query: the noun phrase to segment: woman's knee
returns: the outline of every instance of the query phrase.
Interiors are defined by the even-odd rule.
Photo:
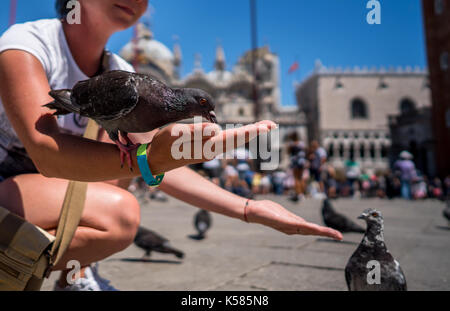
[[[140,207],[138,202],[136,198],[130,193],[122,189],[119,199],[115,201],[115,210],[117,211],[114,216],[112,232],[112,237],[115,241],[115,243],[119,249],[123,249],[129,246],[133,241],[140,223]]]

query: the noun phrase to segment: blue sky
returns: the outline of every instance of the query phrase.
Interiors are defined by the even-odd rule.
[[[426,66],[425,43],[420,0],[381,0],[381,25],[368,25],[365,18],[369,11],[366,7],[367,0],[258,0],[258,39],[260,45],[268,44],[273,52],[279,55],[281,66],[282,105],[295,105],[293,84],[294,80],[302,80],[312,71],[315,59],[320,59],[325,66],[378,66]],[[207,71],[212,70],[218,39],[225,48],[228,69],[231,69],[240,56],[251,47],[250,35],[249,0],[229,0],[225,1],[213,0],[149,0],[153,8],[150,20],[155,38],[171,48],[174,43],[174,35],[178,36],[182,48],[183,56],[182,76],[193,70],[195,53],[201,53],[203,68]],[[18,0],[17,22],[56,17],[53,0]],[[109,49],[116,52],[132,37],[132,29],[114,35],[108,44]],[[0,4],[0,34],[7,30],[9,7],[9,1],[3,0]],[[287,70],[294,61],[300,62],[300,71],[288,76]]]

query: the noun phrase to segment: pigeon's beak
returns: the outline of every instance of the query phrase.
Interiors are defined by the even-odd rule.
[[[209,114],[206,117],[207,120],[213,123],[217,123],[217,120],[215,112],[211,110],[210,112],[209,110]]]
[[[361,214],[361,215],[356,218],[360,219],[366,219],[368,215],[364,213]]]

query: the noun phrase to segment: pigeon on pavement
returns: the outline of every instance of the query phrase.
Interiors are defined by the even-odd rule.
[[[365,232],[364,228],[355,223],[349,219],[345,216],[336,212],[334,208],[333,208],[329,199],[324,199],[322,207],[322,214],[323,220],[326,226],[330,227],[343,233],[355,232],[358,233],[363,233]]]
[[[132,142],[128,137],[127,133],[145,133],[164,125],[197,116],[202,116],[211,122],[218,123],[214,111],[215,103],[211,96],[203,90],[187,88],[171,88],[148,75],[118,70],[113,70],[83,81],[78,82],[72,89],[53,90],[48,93],[56,100],[43,106],[56,110],[55,115],[62,115],[70,113],[75,113],[93,119],[106,130],[111,140],[115,142],[121,152],[121,163],[123,167],[123,159],[126,154],[130,170],[132,167],[131,156],[130,152],[140,146]],[[125,140],[126,144],[120,142],[119,135]]]
[[[443,211],[443,215],[447,220],[450,226],[450,200],[447,200],[446,204],[446,208]]]
[[[183,258],[184,254],[183,252],[174,248],[170,246],[169,241],[165,238],[159,235],[153,231],[146,228],[140,226],[134,240],[134,244],[139,247],[145,250],[144,258],[148,258],[152,251],[163,253],[169,253],[173,254],[178,258]]]
[[[198,239],[203,239],[205,236],[206,231],[210,228],[212,220],[211,219],[210,213],[207,211],[202,209],[195,214],[194,221],[194,225],[196,229],[198,232]]]
[[[384,239],[384,231],[383,218],[380,212],[374,209],[367,209],[357,218],[364,219],[367,223],[367,230],[360,244],[349,260],[345,268],[345,277],[349,291],[407,291],[406,279],[400,265],[390,253],[387,249]],[[376,274],[379,273],[378,280]],[[374,270],[379,268],[379,271]]]

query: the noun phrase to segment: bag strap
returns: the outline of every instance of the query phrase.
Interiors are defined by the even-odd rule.
[[[58,263],[69,246],[80,221],[84,206],[86,196],[87,182],[72,181],[69,181],[62,207],[56,233],[56,238],[50,251],[50,265],[49,270]],[[90,118],[87,127],[83,137],[91,139],[97,139],[98,127],[96,122],[91,119]]]
[[[48,277],[52,269],[60,260],[69,246],[72,239],[79,224],[82,214],[86,197],[87,186],[87,182],[69,181],[62,207],[56,233],[56,237],[49,254],[50,255],[49,266],[46,272],[46,277]],[[85,138],[96,140],[99,126],[94,120],[89,119],[85,132],[83,136]],[[109,68],[109,62],[111,54],[107,51],[105,49],[102,60],[102,68],[101,72],[106,72]]]

